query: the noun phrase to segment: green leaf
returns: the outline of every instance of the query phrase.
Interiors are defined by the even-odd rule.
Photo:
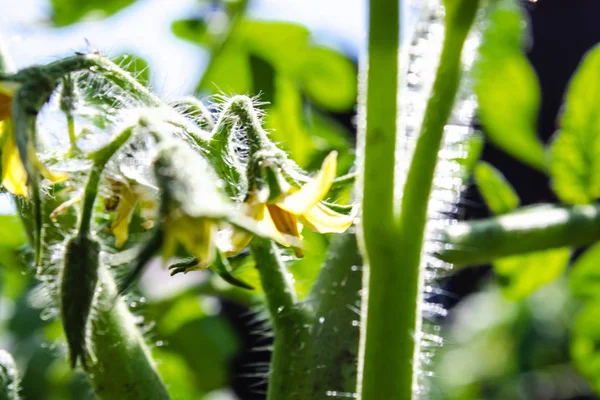
[[[238,43],[232,43],[226,46],[213,58],[199,84],[197,90],[199,91],[222,92],[228,95],[244,93],[250,93],[252,87],[252,74],[250,64],[249,57],[245,49]]]
[[[600,198],[600,113],[597,107],[597,102],[600,95],[600,46],[595,46],[585,57],[571,81],[567,92],[564,112],[560,122],[561,127],[551,147],[551,156],[550,171],[553,189],[562,201],[573,204],[586,204]]]
[[[499,259],[493,264],[495,270],[499,278],[503,293],[507,299],[516,300],[522,299],[528,296],[539,288],[551,282],[561,275],[569,263],[571,252],[570,248],[560,248],[531,253]]]
[[[572,332],[570,348],[571,355],[575,365],[579,371],[589,382],[596,392],[600,392],[600,323],[600,302],[591,302],[586,304],[582,311],[576,318]]]
[[[479,162],[476,166],[474,172],[474,177],[479,190],[489,209],[495,214],[503,214],[511,211],[519,206],[520,200],[514,189],[500,171],[487,162]]]
[[[339,53],[329,49],[323,48],[312,48],[308,53],[299,77],[301,86],[304,92],[318,105],[324,108],[334,111],[343,112],[352,108],[356,101],[357,90],[356,73],[355,69],[350,60]]]
[[[214,37],[208,33],[206,20],[197,18],[193,18],[191,19],[187,19],[175,21],[173,22],[171,27],[174,34],[178,37],[203,46],[214,46]]]
[[[276,85],[275,100],[273,105],[269,110],[266,117],[266,126],[270,131],[271,138],[283,148],[291,153],[294,159],[301,167],[305,167],[313,150],[313,144],[311,136],[307,129],[303,116],[303,107],[301,95],[297,87],[293,81],[280,74],[276,79]]]
[[[145,86],[149,85],[150,78],[150,74],[149,65],[144,59],[130,54],[122,54],[112,59],[113,61],[127,71],[142,84]]]
[[[476,132],[464,143],[465,148],[465,152],[460,156],[454,159],[463,167],[467,178],[469,177],[471,172],[474,170],[475,166],[479,160],[483,149],[484,143],[484,139],[482,135]]]
[[[537,138],[537,122],[540,103],[540,90],[535,73],[522,50],[525,24],[522,11],[514,0],[502,0],[492,12],[482,40],[479,59],[474,69],[475,89],[479,105],[479,114],[486,133],[491,142],[519,160],[539,170],[546,170],[546,159],[544,146]]]
[[[571,268],[569,275],[569,280],[571,292],[576,296],[589,299],[592,298],[600,298],[600,243],[596,243],[578,258]]]
[[[99,19],[107,17],[134,3],[136,0],[52,0],[53,11],[52,16],[52,20],[56,26],[64,26],[72,24],[82,19]]]
[[[27,243],[27,237],[23,225],[19,216],[15,215],[0,215],[0,253],[2,253],[8,249],[17,250]]]

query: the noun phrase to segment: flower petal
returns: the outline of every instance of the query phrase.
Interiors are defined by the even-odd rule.
[[[355,212],[353,212],[348,215],[341,214],[320,203],[319,203],[306,213],[302,215],[302,221],[312,230],[321,233],[341,233],[347,230],[353,223],[355,216]]]
[[[137,203],[137,198],[134,192],[127,186],[124,184],[119,192],[119,198],[115,213],[115,217],[110,227],[116,239],[115,245],[118,249],[127,241],[130,222]]]
[[[0,130],[2,133],[2,153],[1,157],[2,167],[2,184],[7,190],[13,194],[28,197],[27,174],[21,159],[12,130],[12,120],[7,120],[0,123]]]
[[[11,116],[12,102],[12,97],[0,92],[0,121],[8,120]]]
[[[274,224],[278,232],[282,234],[285,237],[303,239],[300,233],[302,229],[302,224],[299,223],[296,216],[282,209],[275,205],[267,205],[267,208]],[[291,246],[293,248],[295,255],[299,258],[303,257],[304,253],[302,247],[295,246],[286,240],[287,244],[281,243],[287,246]]]
[[[320,170],[314,178],[297,191],[287,196],[282,200],[276,203],[280,208],[296,215],[301,215],[308,211],[324,198],[329,190],[335,178],[337,163],[337,152],[331,152],[325,159]]]

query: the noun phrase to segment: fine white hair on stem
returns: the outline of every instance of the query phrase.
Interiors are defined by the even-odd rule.
[[[420,296],[417,328],[413,335],[417,344],[414,357],[414,388],[415,398],[429,398],[433,374],[431,363],[436,352],[443,344],[440,322],[447,315],[447,311],[438,299],[450,295],[439,287],[439,278],[446,276],[453,266],[439,260],[433,256],[442,244],[439,239],[439,232],[446,226],[454,223],[460,210],[461,196],[466,184],[466,172],[461,161],[468,153],[467,141],[475,134],[471,126],[475,110],[475,102],[468,74],[464,74],[451,117],[444,130],[427,211],[427,222],[421,260]],[[403,187],[425,112],[425,107],[433,85],[444,38],[444,14],[440,0],[429,0],[421,6],[421,16],[401,58],[398,124],[399,133],[396,154],[396,197],[401,202]],[[467,41],[463,53],[463,70],[468,73],[479,41],[479,32],[473,32]]]

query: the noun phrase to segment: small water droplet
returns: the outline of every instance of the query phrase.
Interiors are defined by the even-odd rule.
[[[358,327],[360,324],[361,323],[357,320],[353,320],[352,322],[352,326],[354,327]]]
[[[164,341],[160,340],[156,341],[155,345],[158,347],[160,347],[164,346]]]
[[[283,312],[284,308],[285,307],[281,306],[279,308],[278,306],[277,312],[279,313]]]
[[[324,323],[325,319],[324,317],[320,317],[319,319],[319,323],[322,324]]]

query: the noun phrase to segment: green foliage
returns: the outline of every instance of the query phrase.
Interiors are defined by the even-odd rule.
[[[56,26],[66,26],[77,22],[85,18],[97,19],[109,16],[134,3],[136,0],[51,0],[53,8],[52,20]]]
[[[560,276],[568,265],[571,253],[570,248],[563,248],[530,253],[523,255],[504,258],[499,259],[494,262],[494,268],[499,277],[499,281],[503,292],[506,297],[513,300],[522,299],[528,296],[541,287],[553,281]]]
[[[571,292],[576,296],[585,299],[589,299],[600,298],[600,242],[585,251],[576,261],[572,267],[569,275]]]
[[[600,341],[600,311],[600,302],[588,302],[577,317],[574,324],[570,350],[574,361],[579,371],[587,378],[594,389],[600,393],[600,353],[598,349]]]
[[[537,138],[537,121],[540,102],[540,91],[536,76],[523,51],[523,44],[525,27],[523,13],[515,0],[500,0],[489,16],[480,49],[480,56],[474,71],[475,86],[479,107],[479,114],[487,136],[494,144],[522,162],[540,170],[546,170],[546,157],[544,147]]]
[[[490,210],[495,214],[503,214],[513,210],[518,207],[520,201],[518,196],[510,184],[500,172],[490,164],[485,162],[479,162],[474,169],[474,178],[480,192]]]
[[[572,204],[586,204],[600,198],[600,127],[598,123],[598,116],[597,99],[600,92],[600,76],[598,72],[600,65],[600,47],[596,47],[586,55],[570,83],[566,96],[563,114],[560,123],[560,129],[552,144],[550,170],[553,188],[560,199],[564,202]]]
[[[259,100],[266,102],[266,123],[272,138],[293,155],[296,162],[303,167],[319,165],[332,147],[323,148],[329,140],[320,140],[325,136],[341,144],[339,173],[346,172],[353,158],[347,143],[348,132],[328,117],[321,114],[311,113],[312,109],[302,97],[306,96],[316,107],[337,112],[349,111],[356,101],[356,70],[349,60],[333,50],[312,44],[309,31],[303,27],[288,23],[259,21],[247,19],[234,20],[228,30],[219,36],[207,30],[207,21],[198,19],[176,21],[173,25],[173,31],[177,36],[207,48],[212,52],[213,57],[197,88],[201,92],[247,93],[259,96]]]

